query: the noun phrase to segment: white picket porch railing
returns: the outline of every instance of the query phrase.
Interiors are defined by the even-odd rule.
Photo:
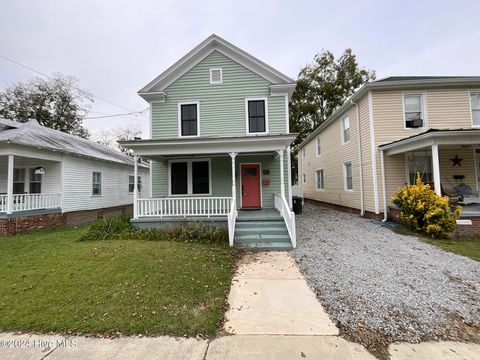
[[[47,209],[53,209],[61,207],[61,193],[48,193],[46,194],[16,194],[12,195],[12,212],[25,211]],[[0,195],[0,212],[8,212],[8,195]]]
[[[148,217],[193,217],[200,216],[204,217],[219,216],[226,216],[229,214],[232,202],[232,197],[174,197],[170,198],[161,198],[139,199],[137,201],[137,218]]]
[[[235,225],[237,216],[238,216],[238,212],[236,208],[236,199],[234,196],[231,203],[230,211],[228,215],[228,224],[229,244],[231,246],[233,246],[234,242]]]
[[[292,243],[292,247],[295,248],[296,246],[296,232],[295,215],[293,211],[291,211],[285,198],[285,197],[278,193],[274,193],[274,206],[280,213],[284,219],[290,238]]]

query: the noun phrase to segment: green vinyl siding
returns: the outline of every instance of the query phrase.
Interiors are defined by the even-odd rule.
[[[261,167],[261,180],[270,179],[270,185],[261,185],[263,205],[264,208],[274,208],[274,202],[273,195],[275,192],[280,193],[280,169],[279,158],[272,154],[266,155],[243,155],[239,154],[236,158],[236,162],[235,166],[236,172],[237,198],[237,207],[240,208],[240,198],[241,194],[240,177],[240,164],[256,163],[260,163]],[[228,155],[224,157],[211,157],[212,191],[212,196],[221,196],[231,197],[231,159]],[[154,161],[152,167],[152,183],[153,197],[168,197],[168,160],[163,161]],[[289,197],[287,162],[286,152],[284,156],[285,187],[287,199]],[[265,170],[269,171],[270,175],[264,175]]]
[[[178,103],[198,101],[200,105],[200,136],[246,136],[246,129],[245,97],[267,97],[268,110],[269,134],[277,134],[286,133],[285,96],[269,96],[270,92],[268,81],[217,51],[214,51],[178,79],[164,91],[168,93],[165,102],[152,102],[152,139],[160,139],[178,137]],[[210,84],[210,68],[223,68],[223,84]]]

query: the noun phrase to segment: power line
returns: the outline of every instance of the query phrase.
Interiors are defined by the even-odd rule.
[[[114,102],[99,96],[92,94],[90,94],[83,90],[75,86],[73,86],[73,88],[87,95],[92,95],[93,97],[105,102],[123,109],[133,113],[143,113],[143,110],[142,112],[133,110],[118,104]],[[1,58],[33,72],[51,79],[55,79],[53,77],[49,75],[35,69],[27,65],[21,63],[10,58],[4,56],[0,54],[0,58]]]
[[[134,112],[119,114],[106,114],[103,116],[85,117],[84,120],[96,119],[109,118],[113,117],[126,116],[142,114],[150,108],[147,108],[139,112]]]

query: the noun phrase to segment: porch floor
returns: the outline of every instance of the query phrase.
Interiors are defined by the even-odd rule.
[[[463,205],[459,204],[464,207],[463,208],[461,215],[461,217],[476,216],[480,216],[480,204],[473,204]]]

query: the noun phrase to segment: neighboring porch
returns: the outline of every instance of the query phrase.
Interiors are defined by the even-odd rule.
[[[462,217],[480,216],[479,170],[480,158],[480,130],[476,129],[466,130],[432,130],[393,143],[380,146],[382,169],[382,180],[384,207],[391,206],[389,199],[397,189],[407,184],[414,184],[418,172],[420,173],[424,182],[430,184],[437,194],[449,196],[452,204],[460,204],[463,208]]]
[[[253,247],[272,247],[271,243],[283,242],[286,233],[289,247],[295,246],[295,220],[291,207],[289,166],[290,160],[289,145],[295,136],[280,136],[273,136],[237,138],[181,139],[175,140],[147,140],[131,142],[124,144],[133,149],[136,157],[140,156],[152,160],[152,198],[139,198],[134,192],[134,223],[142,227],[167,227],[183,222],[205,222],[227,227],[231,244],[249,244]],[[263,228],[267,229],[273,233],[266,233]],[[198,146],[190,147],[194,142]]]
[[[55,212],[61,211],[62,194],[59,191],[62,182],[61,177],[61,161],[48,160],[24,156],[9,155],[0,156],[0,216],[9,216],[36,214]]]

